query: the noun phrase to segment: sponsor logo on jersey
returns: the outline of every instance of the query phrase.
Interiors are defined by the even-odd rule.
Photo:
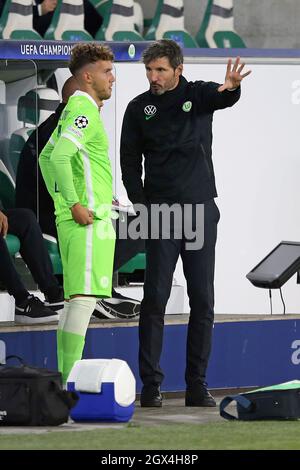
[[[144,108],[145,118],[147,120],[148,120],[155,116],[156,112],[157,112],[157,108],[153,105],[148,105]]]
[[[78,127],[80,129],[86,128],[88,125],[88,118],[85,116],[81,115],[76,118],[74,122],[76,127]]]
[[[182,108],[184,112],[189,112],[192,108],[192,103],[191,101],[187,101],[183,104]]]

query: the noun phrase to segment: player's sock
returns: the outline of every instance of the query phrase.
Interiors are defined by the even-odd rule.
[[[63,356],[63,382],[66,383],[69,374],[75,362],[76,361],[81,359],[85,341],[85,337],[90,318],[95,308],[96,302],[96,298],[92,297],[77,297],[70,300],[69,304],[70,304],[68,312],[66,316],[61,336]]]

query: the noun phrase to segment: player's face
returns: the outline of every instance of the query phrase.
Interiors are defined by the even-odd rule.
[[[92,76],[91,86],[95,94],[100,101],[108,99],[111,97],[112,91],[113,82],[116,80],[113,74],[113,65],[111,61],[106,61],[100,60],[93,64],[92,65],[92,69],[91,78]]]
[[[163,57],[154,60],[145,65],[146,71],[146,75],[150,85],[151,92],[156,95],[161,95],[168,91],[173,89],[177,86],[180,76],[182,72],[182,65],[180,65],[174,70],[171,66],[168,57]]]

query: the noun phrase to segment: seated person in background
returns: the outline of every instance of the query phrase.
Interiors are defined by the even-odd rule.
[[[21,153],[17,170],[16,181],[16,207],[31,209],[36,215],[43,233],[53,236],[57,239],[57,231],[55,223],[54,208],[54,204],[52,199],[48,192],[38,165],[38,157],[56,127],[61,114],[69,98],[78,88],[76,81],[74,79],[67,80],[62,90],[62,97],[63,101],[57,108],[37,129],[37,131],[33,131],[24,146]],[[38,138],[38,148],[35,147]],[[38,179],[37,176],[37,169],[38,171]],[[37,191],[38,193],[38,201],[37,198]]]
[[[57,0],[34,0],[33,13],[33,28],[43,37],[50,24],[52,19],[53,13],[57,5]],[[84,10],[84,28],[93,38],[102,24],[102,18],[92,4],[87,0],[83,0]]]
[[[59,285],[57,280],[53,273],[51,261],[44,243],[43,237],[39,226],[33,212],[27,209],[9,209],[4,211],[0,211],[0,283],[7,288],[8,293],[15,298],[15,322],[23,324],[35,324],[46,323],[54,320],[58,320],[58,315],[56,311],[63,307],[63,290]],[[17,271],[16,270],[5,240],[7,233],[15,235],[20,239],[20,252],[24,261],[27,265],[34,279],[45,296],[45,303],[41,302],[38,298],[30,294],[23,284]]]
[[[37,216],[43,233],[53,236],[57,239],[57,232],[55,223],[54,208],[53,201],[47,190],[39,167],[38,170],[38,184],[37,181],[37,165],[38,157],[46,144],[57,125],[60,116],[70,96],[78,89],[78,85],[74,77],[70,77],[66,81],[62,89],[62,103],[57,107],[56,111],[47,118],[30,136],[22,150],[17,171],[16,184],[16,207],[25,207],[31,209]],[[134,299],[124,297],[113,289],[112,292],[112,299],[102,299],[98,300],[94,314],[97,318],[134,317],[139,314],[140,302]],[[118,271],[123,265],[137,254],[144,251],[144,240],[120,239],[118,235],[119,233],[119,224],[124,223],[122,218],[115,220],[116,239],[114,263],[114,272]],[[37,205],[37,183],[38,185],[39,203]],[[36,141],[38,137],[38,147],[36,150]],[[132,216],[128,215],[128,223]]]

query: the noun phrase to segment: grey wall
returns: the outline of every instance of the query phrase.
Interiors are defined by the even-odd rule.
[[[247,47],[260,48],[300,48],[300,0],[234,0],[235,29],[242,37],[246,43]],[[186,29],[193,34],[197,32],[201,23],[205,11],[207,0],[185,0],[184,4],[185,8]],[[152,17],[155,11],[157,0],[138,0],[142,7],[146,18]]]

